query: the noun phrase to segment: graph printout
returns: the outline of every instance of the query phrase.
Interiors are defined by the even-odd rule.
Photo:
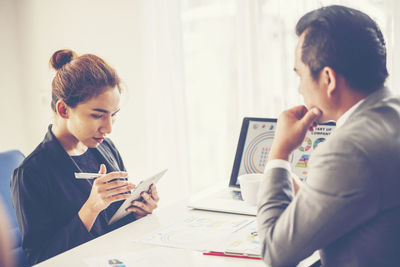
[[[228,242],[224,241],[221,245],[221,250],[226,253],[239,254],[257,256],[261,256],[261,246],[259,237],[257,231],[257,223],[255,219],[254,221],[244,227],[228,238]]]
[[[215,249],[221,240],[225,240],[235,232],[241,229],[253,221],[255,218],[230,218],[208,215],[189,215],[189,216],[179,219],[167,226],[160,228],[146,236],[135,240],[137,242],[147,243],[155,245],[189,249],[203,251]]]

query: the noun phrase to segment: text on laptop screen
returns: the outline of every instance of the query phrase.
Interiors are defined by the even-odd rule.
[[[253,121],[252,118],[244,118],[249,120],[247,125],[247,129],[241,129],[246,131],[244,136],[240,136],[245,139],[239,142],[238,150],[241,150],[240,166],[238,171],[237,176],[248,173],[263,173],[268,159],[268,155],[272,144],[276,126],[276,120],[272,119],[265,119],[255,118]],[[291,166],[292,172],[298,176],[303,182],[307,177],[307,171],[308,161],[312,152],[315,150],[320,143],[324,142],[331,133],[335,127],[335,123],[319,124],[315,129],[314,132],[308,131],[303,142],[291,155],[289,159]],[[238,182],[236,178],[236,186]]]

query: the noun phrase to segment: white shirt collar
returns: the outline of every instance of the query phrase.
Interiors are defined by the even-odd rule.
[[[344,113],[342,115],[337,121],[336,124],[336,129],[342,126],[345,122],[350,116],[352,114],[353,114],[357,107],[359,106],[364,102],[365,98],[363,99],[362,99],[354,105]]]

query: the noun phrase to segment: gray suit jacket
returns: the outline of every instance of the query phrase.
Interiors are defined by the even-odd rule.
[[[281,168],[270,169],[265,174],[258,198],[258,219],[259,233],[262,244],[262,258],[270,266],[293,266],[319,249],[323,266],[363,266],[400,266],[400,100],[384,88],[368,96],[340,128],[334,131],[331,136],[314,151],[309,162],[308,179],[303,187],[294,198],[289,172]]]

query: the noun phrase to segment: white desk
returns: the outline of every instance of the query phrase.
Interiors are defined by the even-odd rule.
[[[157,247],[164,250],[172,256],[179,258],[180,266],[188,267],[195,266],[202,267],[207,266],[232,267],[245,266],[250,267],[254,266],[265,267],[265,264],[260,260],[233,258],[203,255],[201,252],[174,248],[164,248],[153,245],[143,244],[132,241],[135,239],[143,236],[155,230],[161,226],[166,226],[173,222],[179,216],[187,214],[204,214],[209,212],[189,209],[182,204],[176,206],[171,206],[157,209],[153,214],[127,225],[107,234],[81,245],[47,260],[35,266],[42,267],[49,266],[53,267],[74,266],[86,266],[85,259],[116,253],[138,253]],[[216,216],[233,216],[249,218],[248,216],[219,213],[215,213]],[[145,267],[150,265],[143,265],[143,264],[139,267]]]

